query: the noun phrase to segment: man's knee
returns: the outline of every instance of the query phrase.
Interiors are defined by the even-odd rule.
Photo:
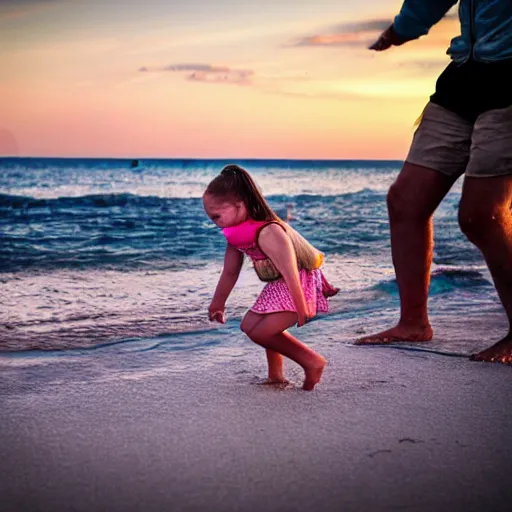
[[[417,206],[408,193],[407,187],[403,186],[400,182],[395,182],[390,188],[387,194],[387,204],[390,220],[395,222],[419,220],[423,218],[428,219],[428,215],[423,215],[423,212]]]
[[[465,201],[462,199],[459,206],[458,219],[459,225],[461,230],[471,242],[478,244],[493,236],[497,233],[501,235],[504,225],[507,220],[507,216],[510,217],[510,211],[503,207],[491,204],[481,203],[477,204],[473,201]]]

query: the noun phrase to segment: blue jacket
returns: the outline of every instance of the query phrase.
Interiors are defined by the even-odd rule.
[[[461,27],[461,34],[453,39],[447,52],[455,62],[463,62],[471,58],[476,61],[485,62],[493,62],[512,58],[512,0],[460,0],[459,11],[459,16]],[[399,35],[409,39],[416,39],[421,36],[427,34],[431,27],[439,21],[452,6],[456,4],[458,0],[405,0],[400,12],[394,21],[394,28]]]

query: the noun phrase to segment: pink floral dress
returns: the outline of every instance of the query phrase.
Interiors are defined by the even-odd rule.
[[[300,282],[308,309],[308,315],[312,317],[319,313],[328,312],[328,303],[327,298],[336,294],[339,290],[328,283],[320,268],[312,270],[300,269],[299,274]],[[223,229],[223,233],[226,237],[228,243],[250,257],[255,265],[258,274],[258,263],[269,259],[258,246],[257,241],[260,230],[272,221],[257,221],[250,219],[240,224]],[[286,311],[297,312],[292,296],[284,278],[280,277],[267,283],[250,310],[256,313],[265,314]]]

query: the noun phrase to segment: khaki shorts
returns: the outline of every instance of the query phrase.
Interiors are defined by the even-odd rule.
[[[406,161],[429,168],[450,176],[457,177],[464,173],[470,177],[494,177],[512,174],[512,106],[502,109],[490,110],[481,114],[473,124],[454,113],[430,101],[425,109],[420,123],[415,133]]]

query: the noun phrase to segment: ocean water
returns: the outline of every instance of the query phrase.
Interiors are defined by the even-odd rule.
[[[182,354],[178,368],[192,352],[230,359],[255,348],[238,329],[240,320],[263,286],[247,262],[227,306],[228,324],[221,326],[207,321],[207,308],[221,270],[225,241],[221,233],[204,214],[200,198],[207,184],[230,161],[210,160],[142,160],[132,169],[131,160],[0,158],[0,351],[5,365],[32,358],[86,357],[93,352],[98,355],[136,351]],[[356,335],[393,326],[398,317],[399,301],[390,251],[389,230],[385,201],[386,192],[400,170],[401,161],[308,161],[236,160],[250,172],[277,213],[284,217],[290,204],[295,228],[326,254],[325,274],[342,291],[330,301],[331,311],[302,329],[303,334],[320,348],[323,339],[333,343],[351,343]],[[434,324],[457,327],[428,344],[428,350],[464,355],[491,344],[499,333],[501,306],[481,254],[465,239],[457,224],[457,209],[462,185],[458,181],[435,214],[435,253],[429,306]],[[463,323],[471,318],[489,337],[485,339]]]

